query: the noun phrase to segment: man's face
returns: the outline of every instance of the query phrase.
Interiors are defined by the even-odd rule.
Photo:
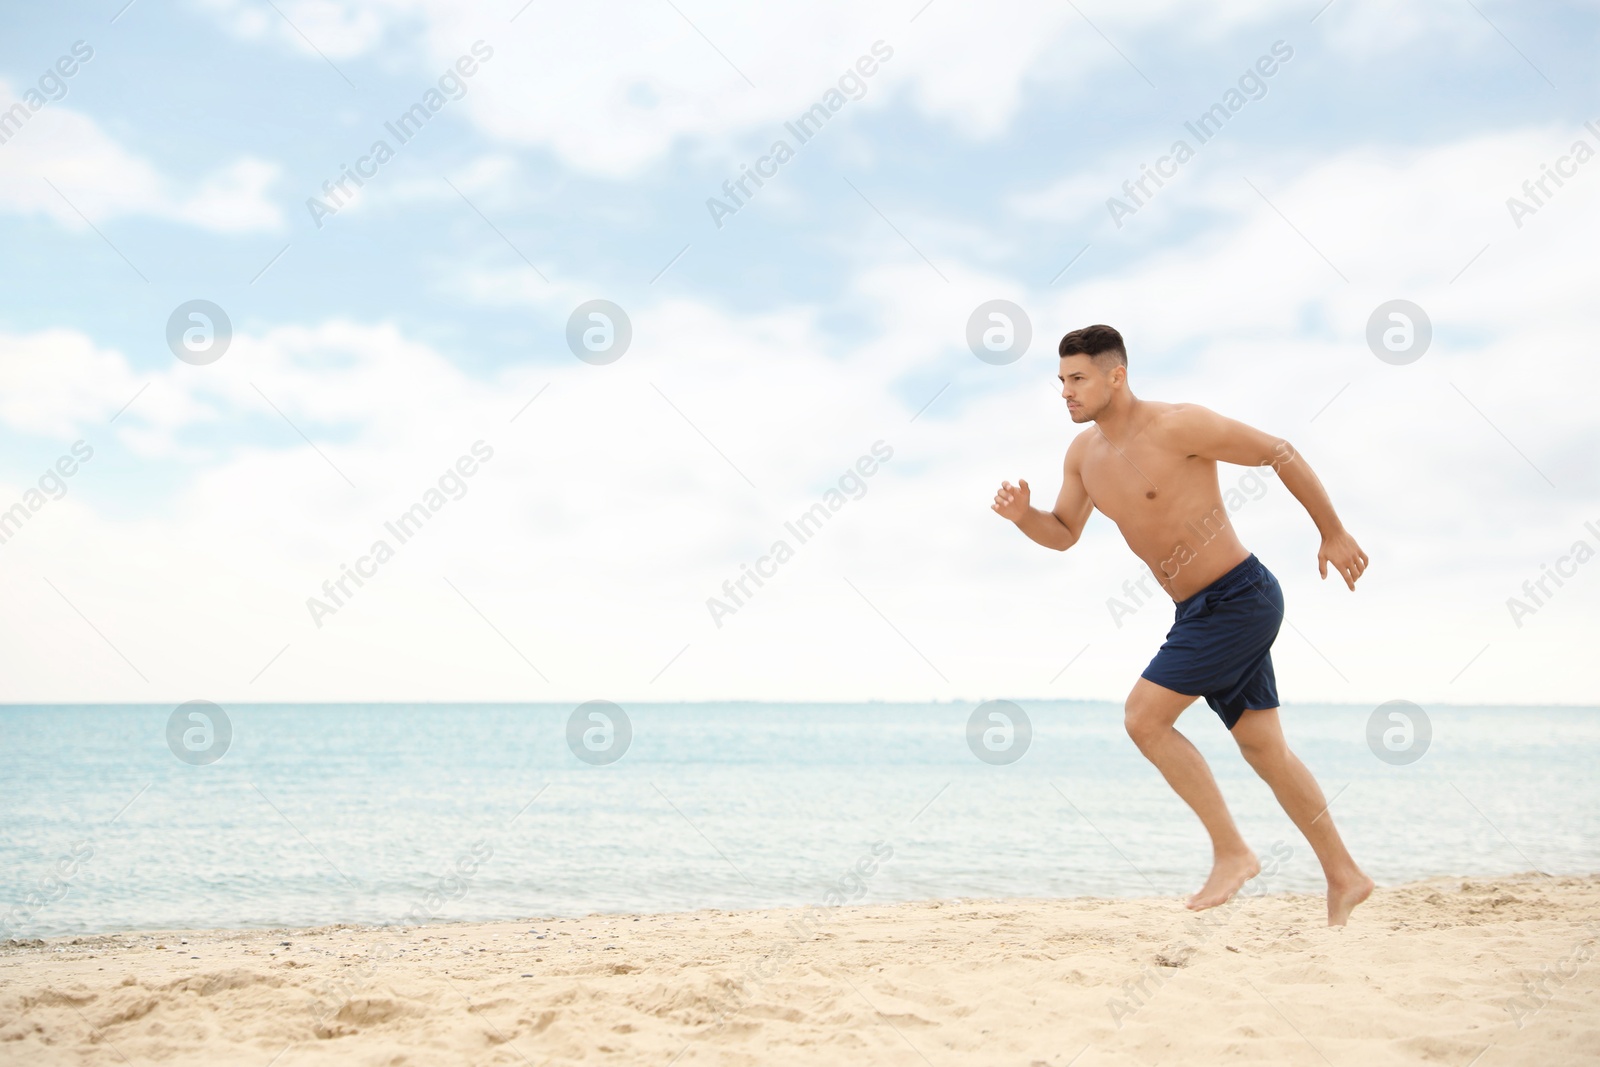
[[[1060,358],[1059,375],[1062,386],[1062,394],[1074,423],[1082,423],[1095,420],[1111,401],[1114,390],[1116,372],[1122,370],[1121,365],[1111,358],[1096,360],[1085,354],[1074,354]]]

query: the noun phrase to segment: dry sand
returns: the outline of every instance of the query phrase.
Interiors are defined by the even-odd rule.
[[[800,909],[437,925],[406,930],[343,927],[66,938],[0,948],[0,1063],[11,1064],[463,1064],[694,1064],[1068,1065],[1196,1064],[1351,1065],[1433,1063],[1476,1067],[1600,1063],[1600,878],[1526,875],[1492,880],[1437,880],[1377,891],[1344,931],[1325,928],[1321,898],[1279,895],[1244,898],[1200,918],[1172,899],[952,901],[819,909],[806,938]]]

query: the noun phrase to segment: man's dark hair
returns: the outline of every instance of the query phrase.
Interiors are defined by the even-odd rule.
[[[1076,354],[1084,354],[1094,358],[1111,354],[1121,366],[1127,367],[1127,357],[1122,335],[1110,325],[1096,324],[1068,332],[1062,339],[1058,348],[1058,354],[1063,357]]]

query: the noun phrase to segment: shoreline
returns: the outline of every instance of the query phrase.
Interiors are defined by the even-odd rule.
[[[1344,1063],[1545,1063],[1600,1057],[1600,876],[1518,875],[1494,878],[1437,878],[1376,890],[1343,930],[1326,928],[1321,894],[1249,894],[1211,912],[1189,913],[1179,897],[971,899],[739,911],[617,914],[386,927],[351,925],[70,935],[0,946],[0,1049],[11,1064],[387,1063],[641,1063],[910,1063],[988,1060],[1036,1065],[1155,1062]]]
[[[8,934],[0,937],[0,960],[9,952],[28,948],[58,950],[73,945],[129,945],[136,940],[219,939],[257,935],[304,935],[349,931],[377,936],[413,931],[615,920],[654,919],[667,920],[697,916],[840,914],[867,909],[883,910],[994,905],[1028,906],[1038,904],[1131,904],[1170,905],[1179,912],[1191,915],[1183,906],[1187,893],[1159,896],[1148,894],[1121,896],[1084,895],[1065,896],[960,896],[831,904],[822,902],[781,904],[759,907],[715,907],[654,911],[628,910],[533,914],[492,918],[435,918],[419,924],[335,919],[313,924],[247,923],[238,925],[186,927],[159,925],[39,934]],[[1420,887],[1466,883],[1486,885],[1526,880],[1551,881],[1600,879],[1600,872],[1551,875],[1534,870],[1490,875],[1438,875],[1394,885],[1376,884],[1374,894]],[[1214,912],[1226,912],[1245,901],[1256,899],[1286,899],[1323,900],[1321,893],[1295,890],[1249,893],[1250,884]]]
[[[871,908],[884,909],[996,904],[1129,903],[1169,904],[1188,915],[1182,904],[1189,894],[1176,892],[1165,896],[1150,895],[1106,896],[1090,894],[1067,896],[960,896],[830,904],[826,902],[789,903],[758,907],[716,907],[655,911],[628,910],[530,914],[511,917],[430,919],[420,924],[336,919],[310,924],[250,922],[226,926],[136,926],[88,931],[0,936],[0,958],[15,948],[61,947],[74,943],[124,943],[131,939],[196,938],[274,934],[292,935],[348,930],[378,935],[384,932],[595,920],[668,919],[698,915],[756,915],[816,912],[829,913]],[[1556,874],[1530,870],[1505,873],[1434,875],[1408,882],[1375,886],[1374,894],[1424,886],[1521,881],[1600,880],[1600,871]],[[1323,899],[1320,892],[1289,890],[1253,893],[1249,882],[1242,891],[1216,911],[1226,911],[1246,900],[1280,898]],[[1267,865],[1257,879],[1264,884],[1273,871]]]

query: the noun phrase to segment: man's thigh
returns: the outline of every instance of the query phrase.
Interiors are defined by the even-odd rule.
[[[1277,708],[1244,710],[1231,732],[1240,749],[1248,755],[1255,752],[1273,752],[1286,745]]]
[[[1171,726],[1185,709],[1197,699],[1197,695],[1179,693],[1140,676],[1127,698],[1125,706],[1127,722],[1131,725],[1139,725],[1147,728],[1154,727]]]

